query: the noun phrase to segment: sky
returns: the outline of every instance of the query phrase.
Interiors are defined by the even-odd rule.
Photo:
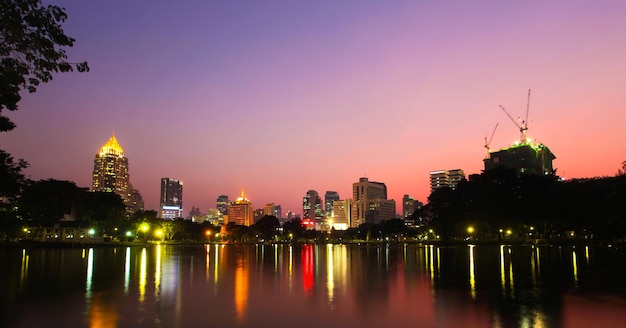
[[[76,39],[75,47],[67,49],[70,62],[88,61],[91,70],[87,73],[59,74],[33,94],[24,93],[17,112],[4,112],[18,125],[14,131],[0,134],[0,148],[31,163],[25,173],[32,179],[70,180],[82,187],[90,187],[94,156],[114,132],[129,161],[130,180],[143,196],[147,209],[158,209],[160,178],[167,177],[182,180],[184,215],[194,206],[205,213],[222,193],[235,200],[243,188],[256,209],[270,202],[281,205],[283,212],[302,213],[302,198],[308,190],[337,191],[342,199],[351,198],[351,185],[362,177],[385,184],[400,213],[402,196],[406,193],[425,203],[430,192],[429,171],[462,168],[467,175],[481,172],[486,154],[485,139],[497,127],[490,146],[492,151],[512,145],[519,137],[519,130],[498,106],[502,104],[513,117],[524,116],[531,89],[528,137],[549,147],[557,157],[553,163],[558,175],[566,179],[615,175],[626,155],[624,136],[626,112],[626,1],[326,1],[98,1],[62,0],[52,2],[66,9],[68,20],[63,24],[66,33]]]

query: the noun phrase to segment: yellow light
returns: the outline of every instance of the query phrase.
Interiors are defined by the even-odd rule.
[[[155,236],[159,237],[160,238],[162,236],[163,232],[161,229],[157,229],[155,232]]]
[[[142,223],[140,226],[140,230],[144,232],[144,233],[148,231],[149,229],[150,228],[148,223]]]
[[[467,229],[468,233],[470,233],[470,234],[474,232],[474,228],[471,226],[470,225]]]
[[[208,230],[205,232],[206,236],[210,236],[211,235],[211,231],[209,230]]]
[[[512,233],[512,232],[509,228],[506,232],[507,235],[511,235]]]

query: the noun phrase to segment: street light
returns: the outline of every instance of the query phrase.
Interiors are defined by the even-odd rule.
[[[208,242],[212,241],[211,240],[211,235],[212,231],[210,230],[206,230],[205,234],[207,238]]]

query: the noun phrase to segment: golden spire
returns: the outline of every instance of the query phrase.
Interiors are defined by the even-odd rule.
[[[115,137],[114,133],[113,133],[111,138],[103,145],[99,152],[100,156],[110,154],[118,156],[124,156],[124,153],[122,148]]]
[[[245,199],[244,189],[242,186],[241,196],[236,199],[235,203],[246,203],[250,201],[246,198]]]

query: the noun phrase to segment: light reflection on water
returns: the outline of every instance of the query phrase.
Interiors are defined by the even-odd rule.
[[[600,250],[587,247],[572,248],[525,246],[491,246],[471,245],[447,247],[411,245],[236,245],[177,246],[155,245],[144,247],[64,249],[1,250],[0,263],[15,261],[6,268],[16,268],[2,273],[0,287],[7,292],[0,304],[6,309],[0,326],[41,326],[56,317],[68,321],[68,326],[112,327],[227,326],[255,327],[271,323],[275,327],[303,326],[346,326],[415,325],[427,327],[541,327],[576,326],[574,318],[599,313],[598,325],[611,327],[613,320],[626,320],[626,288],[622,277],[624,273],[623,252]],[[43,312],[41,316],[32,316],[32,311]]]

